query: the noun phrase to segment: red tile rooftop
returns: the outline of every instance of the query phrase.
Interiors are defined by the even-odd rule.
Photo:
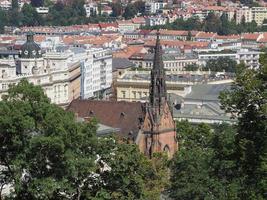
[[[116,23],[99,23],[99,25],[101,29],[111,27],[118,28],[118,24]]]
[[[243,35],[242,33],[242,37],[241,35],[242,39],[247,40],[255,40],[256,41],[260,35],[260,33],[244,33]]]
[[[236,40],[241,39],[241,36],[239,35],[216,35],[215,38],[216,39],[231,40]]]
[[[198,38],[212,38],[216,36],[217,34],[218,33],[206,32],[198,32],[195,37]]]

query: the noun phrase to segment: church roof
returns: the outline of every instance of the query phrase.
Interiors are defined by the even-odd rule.
[[[111,101],[106,101],[84,100],[75,100],[68,106],[67,110],[78,114],[78,117],[86,118],[87,117],[94,117],[101,123],[116,129],[119,130],[119,135],[123,137],[136,137],[141,125],[144,120],[145,114],[145,105],[139,102]]]

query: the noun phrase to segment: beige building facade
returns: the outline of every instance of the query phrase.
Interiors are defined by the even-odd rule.
[[[119,101],[140,101],[144,102],[148,101],[149,97],[150,75],[150,71],[127,71],[119,77],[117,79],[115,87],[118,102]],[[191,91],[191,85],[193,85],[194,84],[189,82],[175,81],[168,81],[167,79],[166,84],[167,88],[167,92],[170,93],[181,96],[185,96],[185,95],[190,93]]]
[[[253,7],[251,8],[247,7],[244,7],[237,9],[236,14],[236,23],[239,24],[241,24],[243,17],[246,23],[251,22],[254,20],[257,24],[258,25],[262,25],[265,18],[267,18],[267,7]]]

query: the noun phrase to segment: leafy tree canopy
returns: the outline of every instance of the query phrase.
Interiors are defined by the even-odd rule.
[[[166,162],[166,157],[161,155],[156,155],[152,160],[148,160],[144,155],[140,153],[137,145],[118,142],[112,137],[97,137],[96,134],[97,125],[95,120],[85,123],[77,123],[73,114],[65,111],[61,108],[52,104],[41,88],[29,83],[23,79],[18,85],[9,87],[8,93],[0,103],[0,163],[4,168],[0,172],[1,181],[0,189],[5,185],[9,183],[13,184],[14,190],[8,199],[28,200],[29,199],[37,200],[74,199],[92,199],[96,200],[113,199],[115,200],[120,199],[159,199],[160,192],[165,188],[166,181],[164,175],[167,175]]]
[[[202,69],[207,71],[209,70],[215,72],[224,72],[222,71],[228,72],[232,72],[232,73],[236,72],[236,69],[237,65],[236,61],[231,59],[227,57],[220,57],[217,59],[212,59],[207,62],[205,67]]]

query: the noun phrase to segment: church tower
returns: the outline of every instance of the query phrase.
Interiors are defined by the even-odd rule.
[[[159,33],[157,33],[157,37],[156,44],[154,51],[154,56],[153,67],[151,71],[150,95],[149,102],[146,109],[146,114],[144,122],[143,133],[143,144],[139,144],[142,150],[147,156],[151,157],[153,153],[158,152],[167,152],[168,156],[171,158],[177,149],[176,130],[175,122],[174,122],[170,107],[169,106],[167,98],[166,83],[166,78],[165,73],[162,56],[162,48],[160,44]]]

